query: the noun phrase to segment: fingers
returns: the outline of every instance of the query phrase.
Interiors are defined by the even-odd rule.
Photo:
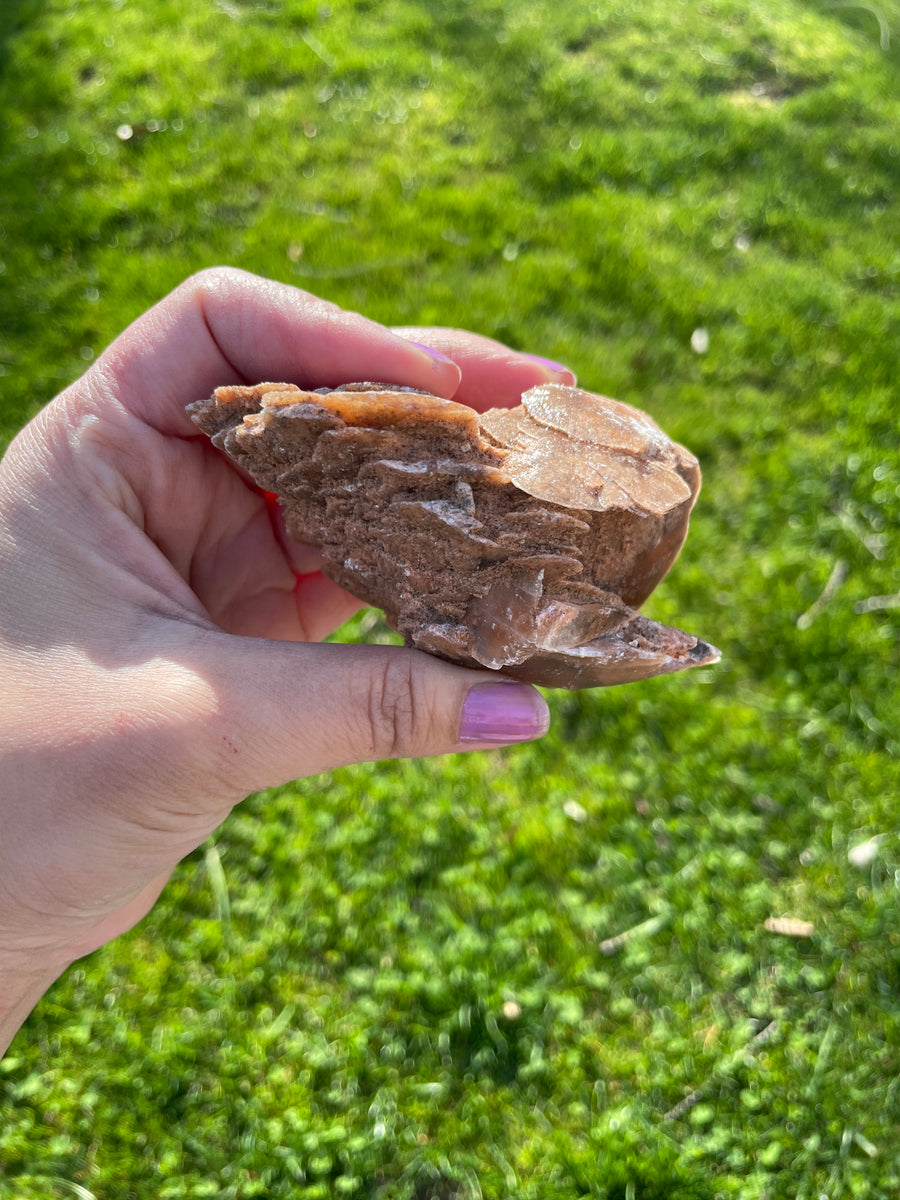
[[[286,381],[309,387],[332,386],[355,380],[398,382],[449,397],[461,378],[459,368],[441,354],[417,346],[380,325],[291,287],[229,268],[217,268],[192,277],[129,327],[100,358],[87,377],[95,390],[110,396],[162,432],[192,437],[197,432],[183,409],[192,400],[207,396],[217,386],[235,382]]]
[[[85,378],[94,394],[116,400],[162,433],[193,437],[196,431],[183,410],[186,404],[227,383],[285,381],[308,387],[334,386],[357,379],[399,383],[456,399],[478,409],[516,403],[524,390],[544,381],[575,383],[574,374],[566,367],[512,350],[491,339],[453,329],[407,328],[394,331],[295,288],[230,268],[215,268],[192,277],[135,322],[108,348]]]
[[[413,650],[399,647],[295,644],[258,641],[211,633],[202,637],[202,677],[211,684],[218,701],[205,724],[203,743],[215,760],[203,765],[213,779],[228,775],[240,794],[355,762],[436,755],[454,751],[516,743],[542,736],[549,726],[549,713],[543,697],[533,687],[504,680],[495,674],[454,666]]]
[[[439,328],[402,327],[394,331],[416,343],[426,345],[450,357],[461,369],[461,381],[452,399],[481,411],[491,407],[508,407],[518,403],[523,392],[543,382],[554,382],[572,385],[576,382],[575,374],[567,367],[549,360],[515,351],[495,340],[462,330]]]
[[[295,595],[305,641],[318,642],[334,632],[365,605],[318,570],[296,576]]]

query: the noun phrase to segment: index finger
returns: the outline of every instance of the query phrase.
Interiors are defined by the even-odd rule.
[[[460,380],[460,369],[448,358],[413,343],[377,323],[300,290],[232,268],[216,268],[196,274],[133,323],[99,358],[86,377],[94,390],[107,394],[154,428],[169,435],[196,436],[197,430],[185,412],[186,403],[208,396],[216,387],[234,383],[291,382],[307,388],[367,380],[403,383],[445,397],[452,396]]]
[[[461,368],[462,378],[453,399],[482,412],[491,407],[509,407],[519,404],[523,392],[541,383],[550,382],[572,385],[576,384],[576,375],[567,367],[542,357],[517,351],[492,338],[458,329],[442,327],[399,327],[394,330],[415,343],[425,344],[451,358]]]

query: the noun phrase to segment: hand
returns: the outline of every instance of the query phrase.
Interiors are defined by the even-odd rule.
[[[447,664],[401,647],[314,645],[351,615],[359,604],[319,572],[315,552],[288,542],[264,495],[245,481],[190,423],[184,405],[229,382],[291,381],[312,387],[373,378],[413,386],[480,407],[515,403],[524,389],[549,378],[573,383],[570,372],[472,335],[444,329],[394,332],[293,289],[229,269],[193,277],[128,329],[82,378],[50,404],[14,441],[0,469],[0,1047],[37,998],[68,964],[129,927],[150,909],[176,863],[204,840],[246,793],[358,760],[427,755],[525,740],[546,730],[547,707],[534,689]]]

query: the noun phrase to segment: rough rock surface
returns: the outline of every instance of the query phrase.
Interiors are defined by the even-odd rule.
[[[453,661],[500,670],[506,675],[544,685],[578,688],[621,683],[717,661],[719,652],[697,638],[646,619],[635,612],[673,563],[683,543],[701,479],[696,458],[669,440],[648,416],[622,403],[562,385],[544,384],[524,393],[521,406],[478,414],[463,405],[388,384],[349,384],[337,390],[304,391],[289,383],[226,387],[189,407],[194,422],[265,490],[278,494],[292,538],[322,548],[326,574],[362,600],[380,607],[408,644]]]

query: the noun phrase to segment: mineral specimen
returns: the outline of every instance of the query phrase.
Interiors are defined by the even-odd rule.
[[[521,406],[478,414],[466,406],[402,387],[368,382],[309,392],[290,384],[222,387],[189,408],[194,422],[264,490],[278,494],[290,537],[321,548],[325,573],[361,600],[381,608],[407,644],[449,660],[547,686],[580,688],[622,683],[718,661],[718,650],[686,633],[653,622],[635,611],[669,569],[681,548],[701,479],[696,458],[669,440],[648,416],[625,404],[563,385],[543,384],[523,394]]]

